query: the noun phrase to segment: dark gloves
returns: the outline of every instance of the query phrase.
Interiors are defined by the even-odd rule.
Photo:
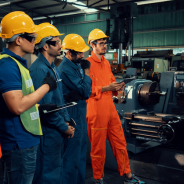
[[[48,71],[47,74],[43,81],[43,84],[48,84],[50,88],[49,92],[55,90],[57,88],[57,84],[55,79],[53,75],[50,75],[50,73]]]
[[[75,121],[73,120],[75,119],[70,118],[69,125],[70,126],[76,127],[75,126],[77,125]]]
[[[44,110],[51,111],[49,110],[53,110],[57,108],[57,104],[43,104],[38,107],[40,115],[43,115],[44,114]]]
[[[87,60],[81,59],[80,64],[81,64],[81,68],[85,70],[86,69],[90,69],[90,67],[91,63]]]
[[[68,102],[74,102],[82,99],[82,98],[78,92],[74,90],[71,91],[67,94],[65,96],[65,100]]]

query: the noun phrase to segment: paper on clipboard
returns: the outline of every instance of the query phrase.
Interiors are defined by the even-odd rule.
[[[51,110],[43,110],[43,114],[44,112],[45,114],[53,112],[58,111],[62,109],[67,108],[78,104],[75,102],[71,102],[66,104],[56,107],[58,108]]]

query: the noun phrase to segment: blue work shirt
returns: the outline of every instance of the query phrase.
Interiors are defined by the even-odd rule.
[[[20,116],[14,114],[10,112],[6,104],[2,95],[4,93],[15,90],[22,90],[22,83],[20,71],[15,61],[9,57],[10,58],[4,58],[0,60],[0,138],[1,146],[2,150],[14,150],[18,148],[23,149],[35,146],[35,145],[39,144],[40,140],[39,136],[35,136],[25,130],[20,119]],[[9,50],[6,48],[4,48],[2,54],[7,54],[13,57],[19,61],[23,66],[27,68],[27,61]]]
[[[50,92],[46,94],[38,104],[56,104],[59,106],[64,104],[65,102],[63,98],[62,83],[62,79],[61,81],[60,76],[56,67],[53,62],[50,66],[50,64],[44,56],[40,53],[39,53],[38,57],[29,68],[31,77],[32,77],[33,83],[36,91],[42,84],[43,82],[43,80],[46,76],[48,71],[51,75],[53,75],[57,82],[57,88],[53,91]],[[64,132],[67,131],[68,127],[68,124],[67,126],[66,121],[70,121],[69,115],[68,114],[67,109],[62,109],[62,110],[43,116],[42,122],[42,125],[46,123],[47,125],[52,127],[56,129],[60,132]]]
[[[71,117],[75,116],[79,116],[82,112],[78,112],[81,110],[77,110],[78,108],[80,109],[80,107],[86,107],[86,103],[85,99],[88,99],[90,96],[92,92],[92,81],[90,77],[86,75],[84,75],[84,72],[80,65],[80,64],[73,63],[73,62],[69,60],[65,57],[63,57],[63,61],[61,63],[58,67],[63,83],[63,95],[65,95],[71,91],[74,90],[78,92],[82,98],[83,99],[76,102],[78,103],[76,106],[69,108],[69,114],[73,114],[72,115]]]

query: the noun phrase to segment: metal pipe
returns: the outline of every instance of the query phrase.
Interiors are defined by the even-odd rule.
[[[144,134],[134,133],[132,131],[132,134],[142,136],[155,138],[160,139],[158,136],[148,135]]]
[[[118,64],[122,64],[122,43],[119,43],[118,56]]]
[[[147,127],[154,128],[159,128],[159,126],[149,125],[145,124],[133,123],[129,122],[130,125],[137,126]]]
[[[162,122],[162,117],[148,116],[147,114],[146,116],[142,115],[135,115],[134,118],[140,119],[144,121],[148,121],[160,123],[167,123],[163,121]]]
[[[130,46],[130,42],[128,42],[128,61],[130,64],[130,59],[131,51]]]
[[[141,129],[131,128],[131,130],[136,131],[145,132],[157,134],[159,133],[156,131],[145,130]]]

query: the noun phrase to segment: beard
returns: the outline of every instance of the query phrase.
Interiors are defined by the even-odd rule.
[[[105,48],[104,53],[102,49],[100,50],[101,49],[96,49],[97,53],[100,55],[105,55],[106,51],[106,50]]]
[[[57,52],[55,51],[50,52],[49,55],[52,57],[56,57],[61,55],[60,48]]]
[[[70,60],[74,63],[80,63],[81,62],[81,58],[75,58],[77,57],[71,59],[73,60]]]

